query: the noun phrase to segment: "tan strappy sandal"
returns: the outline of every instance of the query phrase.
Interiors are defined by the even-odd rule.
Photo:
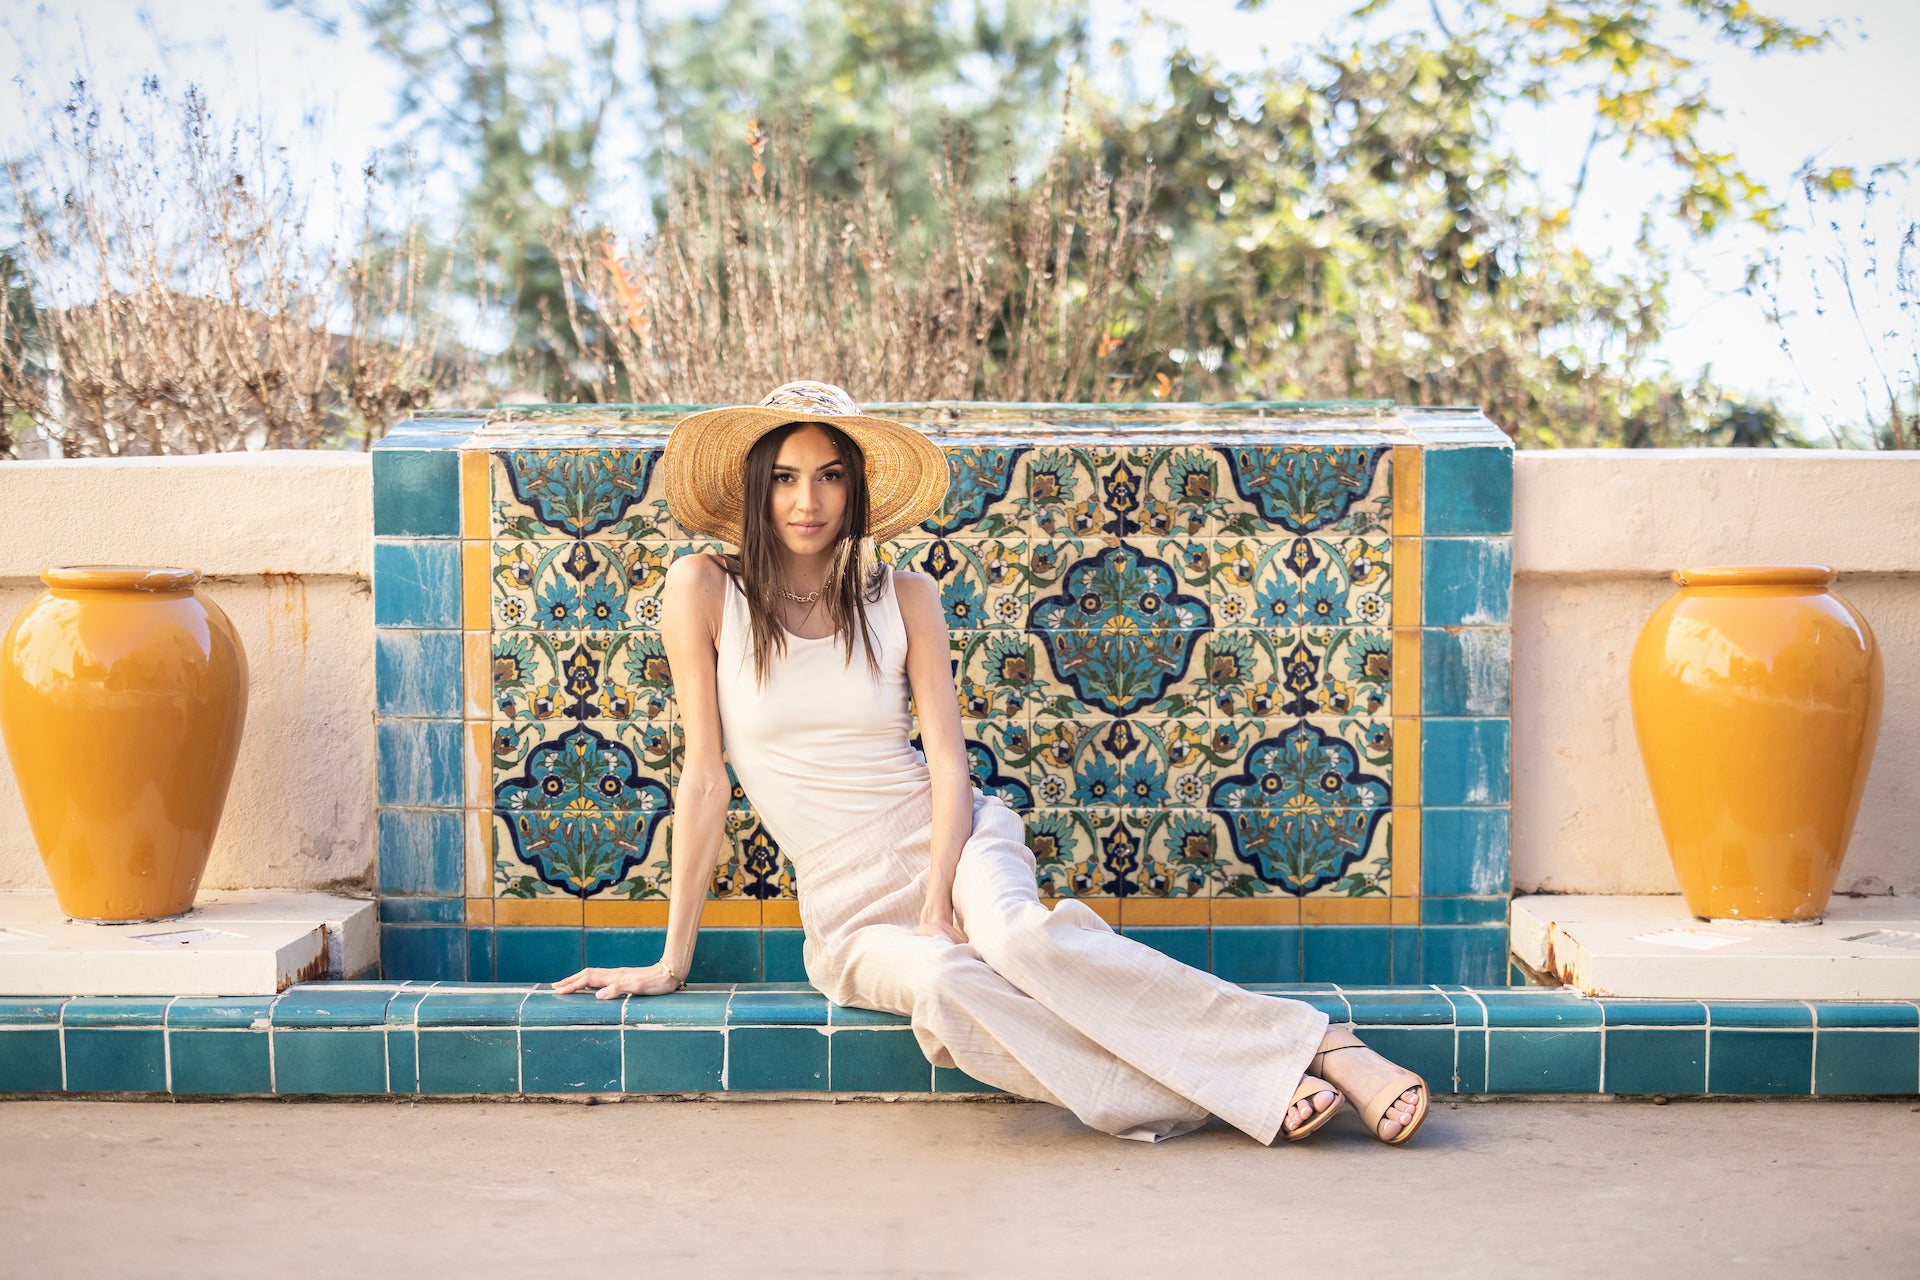
[[[1308,1069],[1313,1072],[1323,1072],[1326,1058],[1334,1053],[1357,1048],[1366,1050],[1373,1057],[1359,1060],[1371,1064],[1357,1068],[1367,1074],[1369,1087],[1365,1089],[1366,1101],[1355,1104],[1370,1133],[1377,1139],[1390,1145],[1397,1145],[1406,1141],[1423,1124],[1428,1109],[1429,1091],[1423,1079],[1415,1073],[1391,1063],[1371,1050],[1345,1026],[1328,1028],[1326,1046],[1314,1056]],[[1413,1116],[1397,1134],[1389,1139],[1380,1135],[1379,1124],[1394,1101],[1406,1090],[1418,1088],[1419,1096]]]
[[[1303,1076],[1288,1105],[1288,1112],[1295,1106],[1321,1092],[1332,1092],[1335,1101],[1293,1130],[1286,1129],[1283,1122],[1281,1134],[1289,1142],[1301,1140],[1314,1132],[1332,1118],[1341,1108],[1345,1100],[1343,1092],[1329,1082],[1307,1073]]]

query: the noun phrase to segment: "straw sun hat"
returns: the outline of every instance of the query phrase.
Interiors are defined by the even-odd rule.
[[[898,422],[862,414],[858,405],[839,386],[815,381],[795,381],[775,389],[756,406],[733,406],[701,411],[679,421],[672,430],[663,455],[666,495],[674,519],[687,530],[738,545],[742,535],[745,460],[750,449],[767,432],[790,423],[820,422],[844,431],[864,452],[870,514],[867,536],[879,543],[916,526],[938,510],[948,488],[949,474],[945,455],[924,433]]]

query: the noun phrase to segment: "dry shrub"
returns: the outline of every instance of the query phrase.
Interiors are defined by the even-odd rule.
[[[661,225],[628,253],[613,230],[579,216],[547,237],[567,283],[568,320],[584,359],[578,373],[582,398],[673,404],[726,402],[795,378],[831,378],[870,400],[1104,401],[1126,393],[1117,365],[1158,296],[1162,250],[1146,216],[1152,170],[1106,174],[1083,143],[1062,141],[1030,184],[1008,177],[1003,197],[979,197],[965,140],[949,140],[931,173],[939,225],[901,218],[865,163],[861,191],[850,199],[825,195],[814,184],[803,135],[786,147],[755,127],[749,134],[750,159],[720,157],[670,173]]]
[[[453,382],[470,361],[448,339],[450,269],[434,265],[417,223],[389,241],[376,232],[374,172],[368,167],[359,236],[347,249],[309,224],[310,193],[288,156],[259,126],[222,128],[196,89],[170,105],[149,79],[135,108],[121,107],[116,128],[106,127],[101,105],[82,81],[43,144],[11,170],[23,225],[21,269],[35,302],[32,332],[0,332],[0,404],[14,422],[30,421],[62,457],[171,454],[364,442]]]

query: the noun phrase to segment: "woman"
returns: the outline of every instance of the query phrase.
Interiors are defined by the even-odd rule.
[[[722,832],[729,790],[721,741],[761,821],[790,857],[798,880],[808,978],[834,1002],[906,1014],[927,1057],[1016,1095],[1066,1106],[1085,1123],[1118,1136],[1155,1141],[1192,1130],[1213,1112],[1264,1143],[1313,1133],[1350,1097],[1377,1138],[1403,1142],[1425,1118],[1428,1091],[1418,1077],[1387,1062],[1309,1005],[1251,993],[1115,933],[1082,902],[1040,903],[1020,816],[970,784],[939,593],[930,579],[875,563],[869,547],[914,527],[938,509],[948,483],[945,456],[920,431],[863,414],[840,387],[800,381],[780,387],[759,404],[700,412],[677,423],[663,457],[669,506],[683,527],[739,546],[737,556],[687,555],[673,563],[663,591],[663,631],[684,733],[685,759],[675,795],[672,884],[664,958],[651,968],[585,969],[554,985],[562,994],[596,988],[601,998],[669,993],[683,985]],[[910,747],[909,692],[918,711],[925,756]]]

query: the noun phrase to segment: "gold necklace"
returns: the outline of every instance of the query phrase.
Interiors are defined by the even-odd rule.
[[[805,595],[798,595],[782,587],[777,587],[780,593],[789,600],[797,603],[812,604],[818,599],[820,593],[819,588]]]

